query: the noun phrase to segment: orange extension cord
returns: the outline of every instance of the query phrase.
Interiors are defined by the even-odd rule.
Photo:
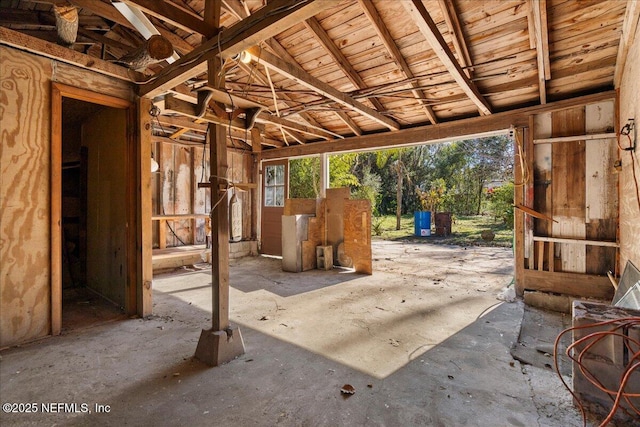
[[[558,365],[558,348],[560,340],[565,334],[579,329],[600,328],[604,326],[615,324],[611,330],[594,332],[583,337],[567,347],[566,354],[579,368],[580,373],[586,377],[592,384],[612,399],[613,405],[608,415],[599,426],[605,427],[613,418],[618,409],[621,409],[630,416],[634,417],[626,408],[619,406],[623,398],[635,415],[640,416],[640,409],[631,402],[631,398],[639,398],[640,394],[624,391],[633,373],[640,368],[640,342],[619,331],[640,325],[640,317],[628,317],[565,329],[557,337],[554,344],[554,359],[555,369],[561,381],[573,397],[581,412],[583,419],[583,426],[586,427],[586,415],[583,405],[565,381],[560,373]],[[597,379],[595,375],[584,366],[583,359],[588,350],[602,340],[611,336],[621,337],[631,356],[620,380],[619,387],[615,390],[609,390]],[[578,351],[575,347],[586,344],[576,357],[572,355],[573,351]]]

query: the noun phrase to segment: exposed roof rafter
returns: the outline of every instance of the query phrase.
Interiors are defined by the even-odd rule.
[[[437,28],[437,26],[424,6],[421,0],[401,1],[409,14],[431,46],[434,52],[442,62],[461,88],[473,102],[477,107],[481,115],[487,115],[491,114],[491,108],[489,104],[472,81],[468,78],[457,61]]]
[[[346,57],[329,36],[315,17],[312,17],[304,21],[305,26],[312,32],[318,41],[330,55],[334,60],[338,66],[344,73],[354,86],[357,89],[365,89],[367,86],[364,81],[350,63]],[[383,111],[386,109],[378,99],[370,99],[370,101],[377,111]]]
[[[300,84],[317,92],[322,95],[387,127],[392,130],[399,130],[399,125],[393,120],[370,108],[356,100],[314,77],[302,69],[284,61],[272,54],[264,50],[255,47],[247,50],[254,59],[283,75],[288,78],[293,80]]]
[[[551,79],[548,36],[546,0],[530,0],[531,13],[533,16],[536,45],[540,99],[540,104],[546,104],[546,81]]]
[[[392,58],[400,67],[407,79],[412,79],[415,77],[406,61],[378,13],[373,3],[367,0],[358,0],[362,8],[372,24]],[[421,90],[416,89],[412,91],[414,97],[418,99],[428,118],[434,124],[438,122],[434,110],[422,99],[428,98],[428,94]],[[415,88],[419,87],[419,82],[415,81],[410,84]]]
[[[266,45],[270,48],[282,59],[294,65],[300,66],[298,63],[275,38],[265,41]],[[356,135],[361,135],[362,131],[354,121],[349,118],[346,114],[342,115],[340,113],[342,112],[335,112],[347,125]],[[310,118],[313,122],[317,123],[309,114],[305,113],[298,113],[304,118]]]

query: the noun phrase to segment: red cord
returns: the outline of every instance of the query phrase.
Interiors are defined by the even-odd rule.
[[[631,398],[640,397],[640,393],[632,393],[624,391],[633,372],[640,370],[640,342],[617,331],[640,325],[640,317],[628,317],[565,329],[557,337],[554,344],[554,360],[555,368],[562,383],[572,396],[580,409],[583,420],[583,426],[586,427],[586,414],[582,403],[577,396],[564,380],[560,372],[558,364],[558,346],[561,339],[566,333],[581,329],[598,328],[609,325],[615,324],[611,330],[593,332],[577,340],[567,347],[566,354],[577,366],[580,373],[597,388],[605,393],[614,402],[610,411],[599,427],[606,426],[613,418],[619,408],[631,417],[635,416],[629,412],[629,409],[640,416],[640,410],[632,403]],[[633,355],[626,366],[616,390],[609,390],[599,381],[595,375],[584,366],[583,360],[589,349],[605,338],[613,336],[620,337],[628,350]],[[585,345],[576,357],[571,354],[578,345]],[[622,398],[628,404],[629,408],[621,406]]]

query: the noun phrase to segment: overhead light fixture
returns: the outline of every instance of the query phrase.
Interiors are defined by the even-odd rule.
[[[251,61],[251,56],[248,52],[243,50],[243,51],[238,54],[235,55],[231,58],[237,62],[241,62],[245,64],[249,64]]]

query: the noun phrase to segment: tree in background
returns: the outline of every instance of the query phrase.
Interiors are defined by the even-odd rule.
[[[289,163],[289,198],[315,198],[319,197],[320,191],[320,157],[308,157],[306,158],[292,159]]]
[[[514,182],[509,182],[496,188],[491,188],[487,189],[487,195],[489,210],[495,219],[500,219],[511,228],[513,227],[514,219],[514,208],[513,204],[514,200]]]
[[[330,187],[350,187],[353,197],[372,200],[372,211],[381,214],[396,214],[397,224],[401,213],[424,209],[423,201],[428,205],[428,209],[435,212],[441,210],[460,215],[480,214],[485,207],[493,212],[497,208],[491,205],[491,200],[485,196],[485,190],[490,182],[507,182],[512,179],[513,161],[513,149],[510,141],[505,135],[485,138],[365,153],[350,153],[330,156]],[[319,193],[320,164],[318,158],[292,159],[290,170],[290,197],[317,197]]]

